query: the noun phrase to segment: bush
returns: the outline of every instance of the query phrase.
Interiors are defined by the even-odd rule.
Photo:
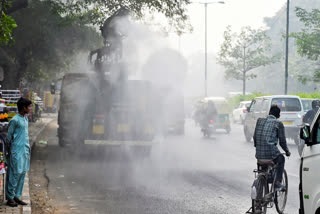
[[[300,93],[294,94],[300,97],[301,98],[306,98],[317,99],[315,98],[320,99],[320,92],[316,92],[314,93],[308,93],[310,94],[306,93]]]
[[[229,103],[229,107],[230,109],[234,109],[238,107],[239,103],[242,101],[250,101],[256,97],[264,96],[268,96],[271,94],[267,94],[257,93],[255,91],[255,93],[248,95],[239,95],[229,99],[228,101]],[[317,92],[313,93],[302,93],[292,94],[290,95],[295,95],[300,97],[301,98],[319,99],[320,99],[320,92]]]
[[[239,95],[228,99],[230,109],[232,109],[237,108],[240,102],[243,101],[250,101],[256,97],[265,96],[269,95],[267,94],[257,93],[255,92],[249,95]]]

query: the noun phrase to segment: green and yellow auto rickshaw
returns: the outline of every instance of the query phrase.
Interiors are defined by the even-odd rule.
[[[229,107],[226,98],[222,97],[207,97],[203,99],[204,104],[205,103],[209,103],[210,102],[214,103],[217,113],[216,120],[215,118],[214,124],[214,128],[217,129],[222,129],[226,130],[227,133],[230,133],[231,129],[229,115]]]

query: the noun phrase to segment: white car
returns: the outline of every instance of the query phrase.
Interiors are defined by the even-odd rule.
[[[305,145],[301,144],[303,147],[301,158],[300,171],[300,183],[299,187],[300,205],[299,214],[319,214],[320,212],[320,164],[320,111],[318,111],[311,125],[312,126],[307,125],[301,129],[300,133],[300,137],[305,141]]]
[[[284,95],[275,95],[273,96],[269,96],[257,97],[253,99],[248,112],[246,115],[244,123],[244,133],[247,141],[250,142],[253,136],[257,119],[266,117],[269,113],[270,109],[272,105],[278,105],[281,110],[281,115],[279,119],[283,124],[285,128],[286,137],[294,140],[294,142],[298,145],[300,141],[299,136],[300,129],[303,125],[302,118],[305,112],[304,112],[302,104],[300,97],[296,96]]]
[[[232,115],[232,117],[234,122],[239,122],[243,124],[245,117],[245,116],[247,112],[247,108],[250,107],[251,101],[243,101],[239,104],[238,108],[234,109]]]

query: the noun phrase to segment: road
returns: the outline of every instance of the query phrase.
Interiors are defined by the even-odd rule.
[[[59,148],[56,127],[56,121],[47,127],[40,138],[48,141],[47,151],[46,155],[40,154],[32,154],[46,159],[46,175],[49,180],[48,191],[54,202],[60,209],[55,213],[110,213],[119,214],[128,213],[132,214],[153,213],[195,213],[238,214],[245,213],[251,205],[250,190],[254,176],[252,171],[256,166],[256,161],[254,157],[255,151],[252,143],[245,142],[241,124],[233,124],[231,133],[227,135],[222,131],[216,134],[210,139],[204,139],[199,130],[191,121],[187,121],[185,136],[171,136],[164,139],[162,143],[154,147],[149,158],[121,157],[121,153],[111,154],[100,149],[76,147],[70,148]],[[299,170],[300,159],[296,147],[293,142],[289,142],[289,147],[293,155],[285,161],[289,177],[289,192],[288,201],[285,213],[294,214],[298,213],[299,200],[298,196]],[[74,150],[82,150],[80,155],[74,155]],[[276,213],[275,207],[267,213]]]

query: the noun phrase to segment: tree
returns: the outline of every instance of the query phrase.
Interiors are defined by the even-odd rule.
[[[116,0],[82,0],[72,1],[56,0],[58,9],[60,13],[65,15],[72,21],[77,20],[85,23],[89,23],[101,26],[107,17],[111,15],[118,10],[123,7],[124,7],[130,10],[135,17],[141,18],[149,14],[162,14],[168,19],[168,24],[174,27],[178,31],[182,32],[187,23],[188,17],[186,14],[187,6],[190,3],[189,0],[179,0],[181,1],[173,0],[134,0],[130,1]]]
[[[86,26],[76,23],[65,24],[65,17],[62,17],[56,10],[55,3],[50,1],[33,0],[26,9],[19,10],[12,14],[12,16],[20,26],[13,31],[13,36],[15,40],[14,45],[2,47],[2,51],[6,56],[3,61],[5,72],[4,76],[5,80],[1,83],[4,88],[10,88],[25,87],[20,83],[24,82],[28,87],[37,85],[55,78],[57,74],[67,71],[70,64],[74,56],[78,53],[82,51],[88,52],[98,46],[102,44],[99,33],[93,27]],[[1,66],[1,58],[0,63]]]
[[[17,25],[15,21],[12,17],[7,14],[9,14],[17,10],[27,7],[28,3],[28,0],[15,0],[12,4],[10,0],[2,0],[0,4],[0,46],[6,45],[13,41],[12,32],[13,29],[17,27]]]
[[[315,82],[320,82],[320,9],[312,9],[310,13],[306,10],[298,7],[295,10],[297,16],[304,25],[301,31],[296,33],[293,33],[290,35],[296,39],[296,44],[298,48],[297,51],[300,56],[305,57],[315,62],[313,68],[312,67],[313,74],[310,78],[310,76],[300,75],[304,82],[311,80]]]
[[[21,81],[31,83],[45,81],[54,77],[57,73],[67,70],[74,56],[81,51],[87,52],[98,47],[102,44],[99,34],[94,27],[102,25],[106,18],[122,7],[128,8],[136,17],[141,18],[145,13],[156,12],[162,14],[168,18],[170,24],[178,29],[182,29],[187,20],[186,11],[187,0],[178,1],[172,0],[157,0],[153,1],[147,0],[124,1],[84,0],[75,1],[53,0],[35,0],[31,1],[25,0],[14,0],[11,5],[7,4],[6,8],[1,7],[1,11],[5,11],[5,14],[13,14],[10,20],[11,28],[6,28],[6,42],[0,50],[0,66],[5,70],[5,81],[1,83],[4,88],[15,88],[20,86]],[[14,45],[8,46],[8,38],[13,38],[15,41]],[[17,22],[18,27],[14,29],[13,21]],[[1,0],[9,4],[9,0]],[[0,23],[0,29],[4,25]],[[0,38],[5,34],[1,33]]]
[[[301,22],[303,22],[305,27],[303,28],[301,32],[291,34],[295,39],[296,37],[296,43],[298,47],[298,52],[301,56],[305,56],[312,60],[319,60],[320,58],[320,10],[318,9],[314,9],[310,12],[308,12],[304,9],[297,7],[296,10],[296,14],[299,18]]]
[[[272,44],[271,51],[274,53],[281,53],[280,62],[261,68],[261,75],[256,79],[255,83],[260,86],[265,86],[259,91],[267,91],[273,93],[282,93],[283,89],[285,65],[285,50],[286,18],[286,4],[275,13],[275,15],[264,19],[267,29],[267,35],[271,38]],[[314,76],[314,69],[316,65],[316,62],[301,56],[297,52],[298,48],[294,38],[289,38],[289,89],[290,93],[302,92],[312,92],[317,85]],[[320,8],[320,0],[307,0],[307,4],[305,0],[296,0],[290,2],[290,32],[301,32],[305,25],[300,21],[295,12],[296,7],[303,5],[304,9],[310,11],[315,8]],[[271,79],[272,76],[279,76],[275,79]]]
[[[260,29],[256,30],[248,26],[242,28],[240,34],[233,33],[229,25],[224,33],[224,41],[222,45],[218,54],[218,63],[225,67],[226,71],[225,79],[234,79],[243,81],[243,93],[245,96],[246,90],[246,81],[250,79],[256,78],[256,74],[249,74],[249,72],[261,66],[264,66],[273,63],[277,61],[278,55],[268,56],[266,52],[270,49],[271,43],[269,38],[266,34],[266,32]]]
[[[3,0],[1,4],[0,5],[0,46],[9,44],[13,39],[12,36],[12,32],[13,28],[16,28],[17,26],[14,19],[6,14],[7,10],[7,9],[9,6],[9,2],[5,0]]]

